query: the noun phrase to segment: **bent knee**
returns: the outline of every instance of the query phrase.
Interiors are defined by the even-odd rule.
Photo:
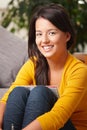
[[[10,95],[17,95],[15,96],[19,95],[18,96],[22,95],[29,94],[29,89],[28,89],[24,87],[19,86],[15,88],[14,88],[11,93]]]

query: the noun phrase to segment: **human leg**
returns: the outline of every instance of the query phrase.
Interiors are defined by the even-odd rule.
[[[22,123],[24,115],[25,108],[28,96],[29,96],[29,89],[22,87],[16,87],[11,93],[9,96],[6,107],[6,109],[4,117],[3,130],[11,130],[12,123],[14,125],[14,129],[17,130],[21,130]]]
[[[57,99],[57,98],[53,92],[49,89],[47,87],[41,86],[37,86],[39,87],[36,87],[31,91],[26,104],[25,112],[24,117],[23,124],[22,128],[23,128],[31,122],[36,118],[41,115],[48,111],[50,111],[50,110],[53,106]],[[59,130],[75,130],[75,128],[70,119],[64,126],[64,127]]]
[[[12,124],[14,125],[14,129],[17,130],[21,130],[21,126],[23,127],[22,128],[24,127],[32,121],[37,117],[42,114],[43,114],[48,111],[52,108],[57,99],[57,97],[46,87],[37,87],[30,92],[30,93],[29,95],[29,90],[25,88],[18,87],[16,88],[15,88],[13,92],[10,95],[8,100],[5,114],[4,119],[4,129],[2,130],[11,130],[11,126]],[[65,124],[65,126],[59,130],[66,130],[70,129],[71,130],[76,130],[71,128],[74,128],[71,126],[73,126],[70,120]],[[23,122],[23,126],[22,126],[22,122]],[[25,115],[24,113],[25,111]],[[24,117],[24,121],[23,119]]]
[[[38,86],[36,87],[31,91],[26,104],[25,114],[24,117],[23,124],[22,128],[23,128],[31,122],[36,118],[41,115],[48,111],[50,111],[50,110],[53,106],[57,99],[57,98],[53,92],[49,89],[46,87],[42,86]]]

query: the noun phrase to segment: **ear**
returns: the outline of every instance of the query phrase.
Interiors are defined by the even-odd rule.
[[[68,32],[66,32],[66,42],[68,42],[70,40],[71,36],[72,35]]]

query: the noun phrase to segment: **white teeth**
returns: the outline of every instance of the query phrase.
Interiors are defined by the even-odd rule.
[[[45,46],[43,47],[45,51],[46,49],[46,51],[52,48],[54,46],[50,45],[52,46]]]

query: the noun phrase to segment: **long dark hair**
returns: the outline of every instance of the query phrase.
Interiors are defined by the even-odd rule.
[[[71,23],[69,19],[69,17],[66,11],[63,6],[56,4],[48,4],[50,5],[46,5],[42,7],[41,6],[36,9],[34,15],[33,15],[29,25],[29,33],[28,46],[28,50],[29,58],[31,58],[35,65],[35,76],[36,84],[39,85],[47,85],[49,84],[49,80],[48,75],[49,68],[46,58],[42,55],[38,49],[36,44],[35,41],[36,36],[35,35],[35,26],[36,20],[40,17],[42,17],[48,20],[54,25],[62,31],[65,32],[69,32],[71,34],[71,38],[70,39],[67,43],[67,49],[71,49],[69,48],[74,44],[75,40],[75,34]],[[34,58],[35,57],[37,58]]]

